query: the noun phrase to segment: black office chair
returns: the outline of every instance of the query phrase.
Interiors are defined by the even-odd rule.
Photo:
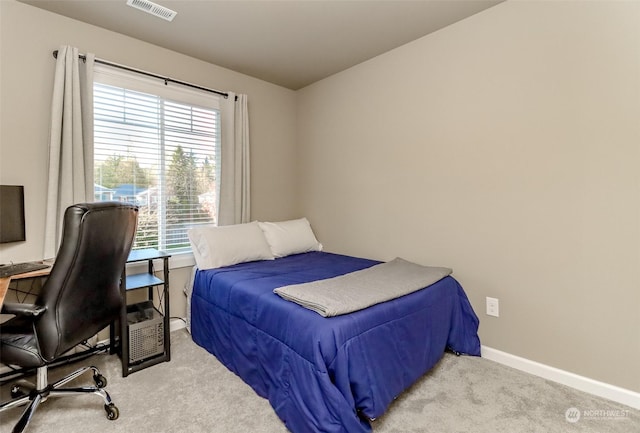
[[[85,367],[53,383],[49,383],[47,377],[48,367],[75,346],[90,338],[119,318],[123,304],[120,289],[120,283],[136,230],[138,210],[136,206],[118,202],[75,204],[65,211],[62,240],[55,262],[35,304],[4,303],[2,313],[17,315],[0,326],[0,362],[28,369],[37,368],[35,388],[26,395],[19,396],[0,405],[0,412],[29,403],[12,432],[22,432],[26,428],[39,404],[49,397],[93,393],[103,398],[108,419],[118,419],[119,411],[104,388],[106,380],[96,367]],[[89,370],[93,371],[94,387],[60,388]]]

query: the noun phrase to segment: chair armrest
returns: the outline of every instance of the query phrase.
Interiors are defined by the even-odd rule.
[[[3,303],[1,313],[4,314],[12,314],[22,316],[37,317],[46,311],[46,307],[41,306],[33,304],[19,303]]]

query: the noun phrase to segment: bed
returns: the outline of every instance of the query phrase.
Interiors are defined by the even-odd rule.
[[[274,288],[335,277],[375,266],[377,261],[316,250],[195,271],[189,301],[191,338],[251,386],[257,394],[267,399],[289,430],[295,433],[326,432],[358,433],[371,431],[369,421],[382,415],[394,399],[437,363],[447,349],[457,353],[479,356],[478,320],[462,287],[452,276],[447,276],[427,287],[398,298],[350,313],[328,318],[276,295]]]

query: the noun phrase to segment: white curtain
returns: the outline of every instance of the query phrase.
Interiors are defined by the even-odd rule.
[[[221,152],[220,175],[218,185],[219,190],[218,217],[218,225],[225,225],[249,222],[250,218],[250,163],[249,140],[249,126],[247,96],[242,94],[237,95],[230,91],[228,97],[222,101],[221,106]]]
[[[87,53],[84,61],[80,59],[78,49],[70,46],[61,46],[58,50],[55,73],[52,103],[49,149],[48,187],[45,222],[44,258],[55,258],[60,241],[64,212],[69,205],[93,200],[93,68],[95,56]]]

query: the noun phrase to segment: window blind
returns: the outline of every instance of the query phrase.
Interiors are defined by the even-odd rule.
[[[164,85],[113,71],[96,72],[94,84],[94,156],[95,200],[118,200],[137,204],[140,208],[137,234],[134,249],[151,247],[175,253],[191,251],[186,231],[193,225],[217,223],[217,182],[220,165],[220,113],[217,107],[217,97],[209,94],[203,95],[190,89],[167,89]]]

